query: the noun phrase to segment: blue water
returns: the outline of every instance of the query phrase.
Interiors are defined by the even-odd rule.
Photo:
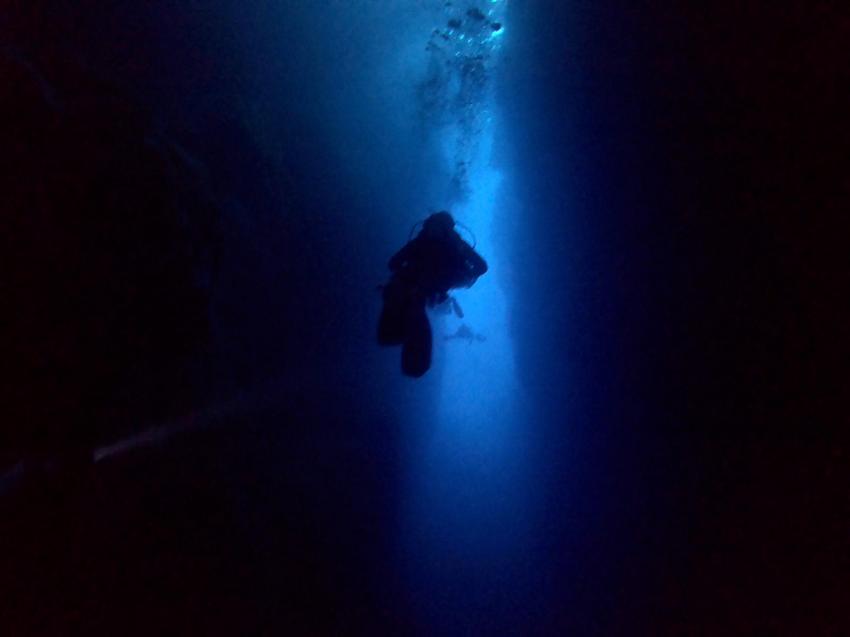
[[[454,293],[466,317],[433,312],[431,318],[435,339],[434,366],[427,377],[386,400],[394,404],[400,430],[398,444],[404,449],[394,559],[407,592],[405,597],[422,627],[440,634],[453,634],[517,622],[516,605],[529,605],[537,521],[529,469],[534,445],[527,435],[533,412],[517,375],[511,319],[519,300],[511,276],[511,247],[504,220],[520,213],[512,199],[511,130],[501,116],[502,60],[518,43],[511,40],[507,2],[488,3],[485,22],[499,22],[498,33],[465,14],[465,8],[427,2],[402,9],[371,5],[344,6],[322,20],[322,47],[337,52],[336,63],[321,70],[331,76],[323,125],[329,152],[349,179],[354,196],[368,199],[368,213],[360,222],[387,227],[387,243],[363,246],[364,256],[371,249],[376,271],[408,236],[405,231],[433,210],[448,209],[473,234],[466,237],[488,261],[491,271],[472,288]],[[369,373],[382,377],[398,375],[398,351],[379,352]],[[487,340],[443,340],[463,323]],[[460,27],[446,27],[450,20],[460,21]]]
[[[64,43],[86,66],[150,110],[163,134],[173,135],[185,160],[198,169],[219,212],[216,270],[202,274],[210,289],[210,345],[191,368],[201,389],[186,413],[122,422],[123,437],[108,433],[96,442],[95,461],[107,471],[135,454],[179,458],[177,469],[149,468],[150,475],[176,475],[194,484],[192,439],[234,437],[220,451],[226,492],[228,513],[258,552],[256,580],[294,586],[307,566],[288,556],[321,549],[315,580],[341,579],[336,597],[343,624],[360,598],[370,606],[362,623],[424,634],[519,634],[549,625],[560,588],[553,559],[562,547],[562,512],[575,488],[562,480],[557,457],[577,443],[562,343],[573,277],[563,241],[573,199],[556,135],[572,125],[569,120],[536,119],[561,79],[539,49],[538,28],[552,26],[504,0],[475,3],[423,0],[415,2],[215,3],[205,13],[185,4],[79,11]],[[471,288],[453,292],[464,318],[435,309],[430,315],[434,336],[433,367],[422,380],[401,376],[398,350],[376,347],[375,328],[389,259],[429,213],[451,210],[462,234],[488,262],[490,271]],[[237,544],[221,549],[247,560],[254,551]],[[448,338],[465,326],[473,338]],[[57,8],[50,15],[61,22],[69,9]],[[303,529],[322,528],[316,542]],[[263,603],[275,607],[275,586]],[[529,197],[535,179],[546,186]]]
[[[622,1],[414,0],[69,2],[34,0],[0,10],[0,67],[11,79],[3,132],[18,144],[2,179],[15,204],[3,258],[11,277],[13,338],[6,339],[3,442],[3,558],[14,563],[0,578],[0,627],[12,634],[67,634],[69,616],[91,634],[157,633],[467,635],[846,634],[809,626],[845,614],[846,519],[843,493],[846,447],[820,434],[844,413],[845,233],[827,228],[825,212],[842,210],[840,126],[822,129],[829,113],[843,115],[832,78],[842,35],[828,11],[755,10],[732,1],[702,9]],[[388,261],[428,214],[448,208],[491,269],[470,288],[453,292],[466,316],[433,309],[434,365],[420,380],[401,375],[398,349],[377,347],[375,335]]]
[[[397,427],[396,450],[383,450],[400,456],[395,519],[384,520],[397,530],[388,547],[392,568],[404,588],[399,597],[426,634],[460,634],[522,626],[535,604],[534,586],[539,583],[542,485],[532,471],[536,450],[534,399],[518,376],[514,322],[528,291],[518,292],[516,252],[529,249],[522,234],[511,233],[517,218],[527,213],[514,186],[521,175],[515,165],[522,139],[503,112],[512,89],[506,85],[505,59],[532,59],[513,32],[511,9],[504,0],[482,4],[482,18],[469,16],[466,3],[336,3],[330,8],[271,9],[257,19],[267,47],[253,70],[261,87],[245,98],[254,114],[249,122],[259,143],[271,153],[288,153],[276,132],[292,114],[306,122],[305,132],[287,131],[285,138],[314,155],[318,222],[355,229],[351,236],[328,239],[327,251],[337,250],[339,241],[350,260],[335,269],[358,264],[342,280],[357,290],[338,305],[337,312],[356,316],[363,332],[340,346],[361,354],[345,383],[356,383],[362,401],[371,406],[385,401]],[[466,317],[434,312],[430,316],[435,337],[434,366],[425,378],[415,381],[399,377],[398,350],[374,350],[372,339],[380,298],[368,290],[386,277],[385,262],[409,237],[411,229],[431,211],[449,209],[465,228],[464,235],[488,261],[491,270],[470,289],[454,293]],[[462,324],[469,326],[482,340],[444,340]],[[338,202],[327,190],[345,191]]]

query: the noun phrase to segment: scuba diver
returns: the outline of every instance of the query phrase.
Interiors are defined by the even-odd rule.
[[[472,344],[473,341],[484,342],[486,341],[486,337],[482,334],[476,333],[466,324],[462,323],[454,333],[444,336],[444,341],[457,340],[465,340],[468,344]]]
[[[390,259],[388,264],[392,274],[389,282],[383,286],[383,306],[378,324],[377,339],[380,345],[402,345],[401,363],[403,374],[413,377],[422,377],[431,366],[432,334],[425,307],[433,307],[449,300],[448,290],[455,288],[470,287],[489,269],[486,262],[454,229],[455,221],[449,212],[441,211],[431,215],[423,222],[421,231]]]

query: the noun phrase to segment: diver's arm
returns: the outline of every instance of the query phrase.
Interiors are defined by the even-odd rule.
[[[464,264],[464,271],[462,275],[462,280],[457,287],[472,287],[479,277],[487,272],[488,268],[487,264],[484,260],[467,242],[460,241],[460,248]]]
[[[388,267],[392,272],[396,272],[402,268],[408,259],[410,251],[410,243],[408,243],[400,249],[396,254],[391,257],[388,263]]]
[[[470,275],[476,279],[484,274],[488,271],[488,266],[486,262],[472,247],[467,245],[466,258],[470,268]]]

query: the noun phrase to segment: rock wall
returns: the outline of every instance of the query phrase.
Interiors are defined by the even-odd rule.
[[[207,187],[202,166],[159,132],[154,119],[134,102],[74,64],[54,59],[49,68],[41,68],[19,53],[7,50],[0,58],[4,98],[0,104],[0,135],[5,147],[0,167],[0,190],[3,194],[0,264],[5,312],[2,338],[2,416],[1,447],[7,456],[87,445],[142,421],[178,411],[190,400],[195,389],[189,367],[208,345],[209,305],[216,255],[219,214]]]

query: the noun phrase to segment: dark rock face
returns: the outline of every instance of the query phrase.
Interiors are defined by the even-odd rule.
[[[0,56],[4,98],[0,104],[0,135],[5,147],[0,166],[0,191],[3,195],[0,267],[5,313],[0,339],[3,383],[0,397],[4,462],[22,454],[89,446],[96,440],[122,432],[131,417],[135,423],[173,413],[190,397],[187,364],[202,351],[208,339],[208,304],[213,271],[218,213],[204,184],[201,170],[184,151],[157,132],[150,116],[119,92],[66,63],[42,70],[15,52]]]

